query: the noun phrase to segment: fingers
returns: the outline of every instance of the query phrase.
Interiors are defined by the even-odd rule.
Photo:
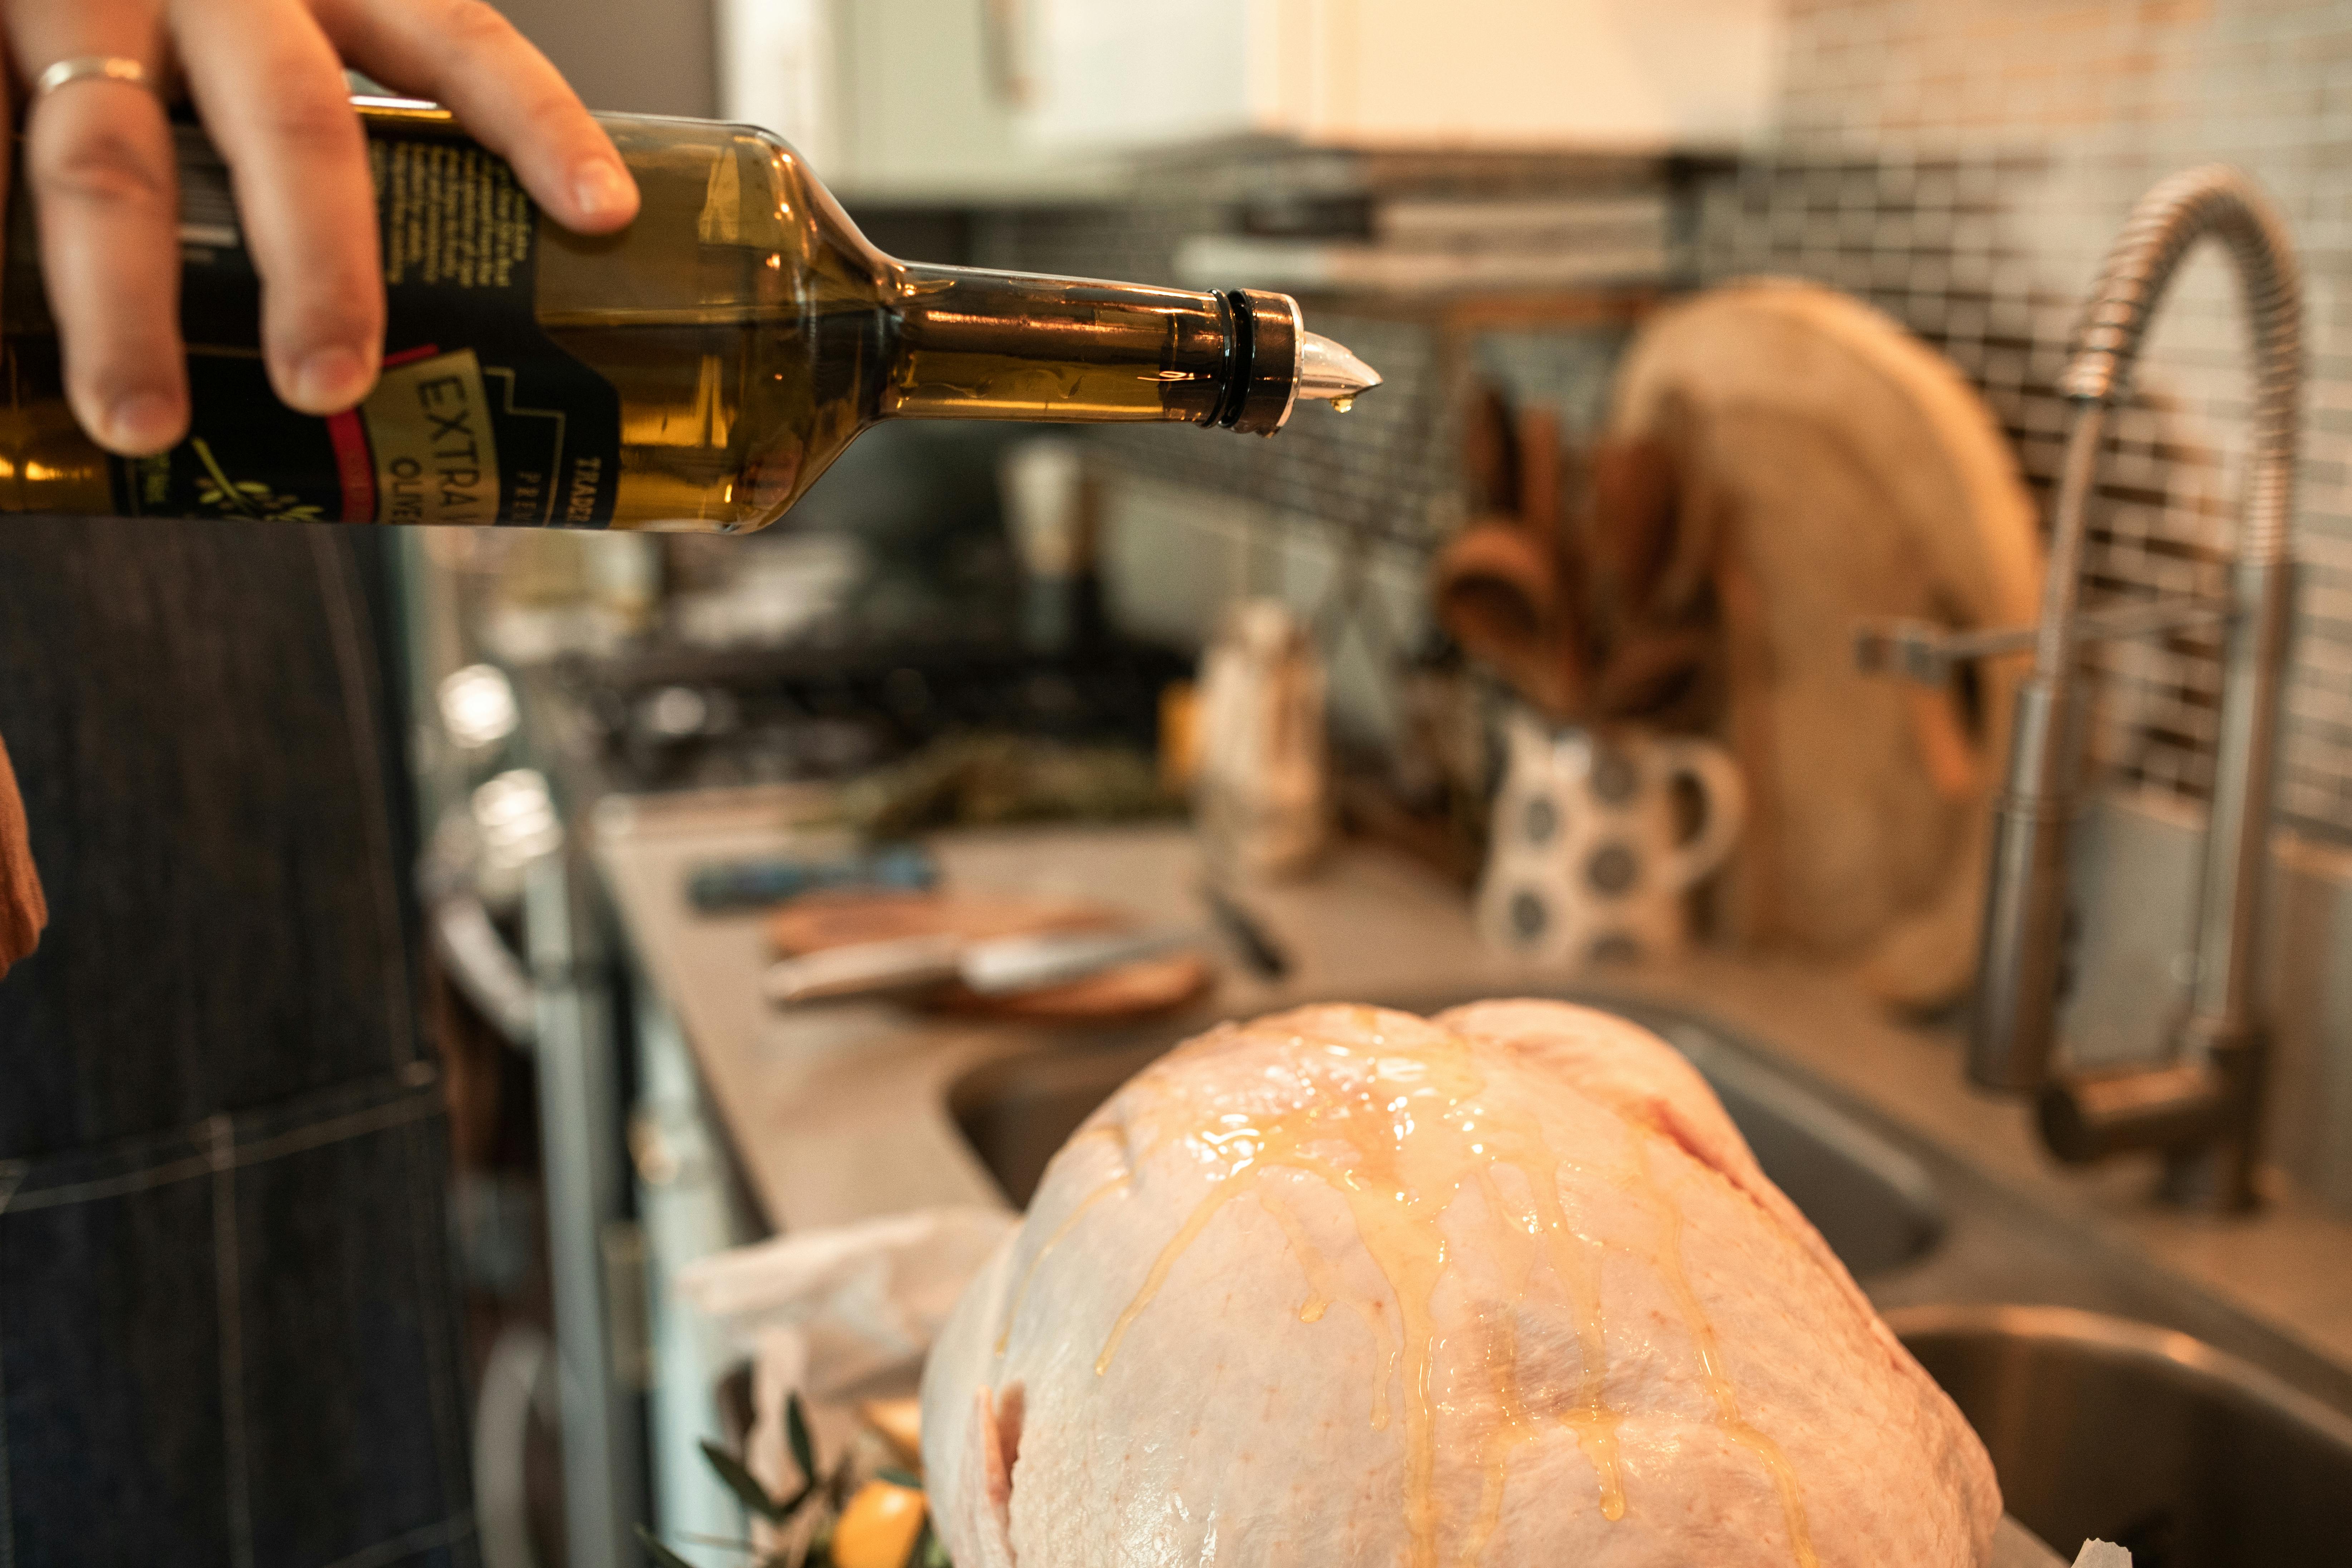
[[[31,105],[25,137],[25,172],[38,212],[41,262],[61,342],[65,390],[78,420],[100,445],[127,456],[143,456],[170,447],[187,428],[188,403],[177,315],[179,269],[173,153],[163,107],[152,90],[115,80],[84,79],[64,84]],[[152,7],[135,4],[90,4],[74,9],[12,7],[8,49],[30,76],[59,59],[80,55],[122,56],[160,69],[162,34]]]
[[[354,65],[381,79],[448,106],[472,136],[511,163],[527,190],[559,222],[578,232],[599,233],[621,227],[635,217],[639,201],[635,184],[611,142],[551,63],[491,7],[478,0],[318,0],[317,12],[330,37]]]
[[[373,386],[381,359],[385,319],[373,194],[362,128],[349,100],[337,52],[299,0],[171,0],[171,20],[192,97],[212,140],[230,169],[248,252],[262,282],[263,354],[274,388],[289,407],[322,416],[351,407]]]
[[[263,352],[273,386],[290,406],[318,415],[341,411],[366,395],[378,370],[385,325],[373,195],[362,129],[346,99],[338,48],[375,75],[449,104],[473,134],[514,164],[524,184],[558,222],[588,233],[620,228],[636,214],[637,191],[610,142],[547,61],[480,0],[80,0],[79,5],[3,6],[8,52],[29,77],[59,58],[93,54],[134,58],[161,73],[167,20],[196,107],[232,174],[247,250],[263,285]],[[63,347],[67,392],[80,420],[100,444],[129,456],[163,450],[185,434],[188,403],[177,315],[179,270],[172,138],[161,104],[150,90],[120,82],[86,79],[48,93],[28,112],[25,166],[41,217],[42,260]]]

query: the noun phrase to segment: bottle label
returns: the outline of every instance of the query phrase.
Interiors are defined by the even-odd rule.
[[[389,317],[382,378],[359,407],[323,420],[288,409],[270,389],[259,353],[259,289],[219,157],[194,127],[178,126],[183,301],[193,413],[191,436],[152,458],[111,460],[118,510],[128,515],[222,516],[346,522],[601,527],[612,521],[618,479],[619,397],[609,383],[555,344],[537,323],[534,306],[539,212],[507,164],[443,122],[376,121],[369,129]]]

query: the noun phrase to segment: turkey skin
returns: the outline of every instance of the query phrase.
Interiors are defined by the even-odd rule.
[[[1895,1339],[1814,1229],[1768,1180],[1702,1078],[1664,1042],[1622,1018],[1557,1002],[1490,1002],[1427,1018],[1367,1007],[1315,1006],[1214,1029],[1132,1079],[1076,1132],[1047,1170],[1025,1221],[963,1296],[925,1371],[922,1437],[934,1517],[959,1568],[1160,1568],[1164,1565],[1580,1568],[1983,1568],[2001,1510],[1989,1459],[1958,1411]]]

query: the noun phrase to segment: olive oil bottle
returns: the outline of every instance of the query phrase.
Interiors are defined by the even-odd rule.
[[[258,290],[220,162],[194,126],[179,127],[183,309],[193,407],[191,434],[169,453],[131,460],[104,454],[79,430],[61,393],[58,341],[42,296],[31,214],[13,215],[0,300],[0,511],[747,531],[782,515],[860,431],[885,418],[968,418],[1065,422],[1177,421],[1271,435],[1302,398],[1345,402],[1380,378],[1340,346],[1305,331],[1294,300],[1248,289],[1209,293],[898,262],[869,246],[793,151],[769,133],[740,126],[634,116],[603,120],[641,187],[642,212],[621,234],[583,238],[541,216],[509,169],[429,104],[362,99],[377,195],[389,313],[382,381],[358,409],[323,420],[287,409],[269,389],[259,355]]]

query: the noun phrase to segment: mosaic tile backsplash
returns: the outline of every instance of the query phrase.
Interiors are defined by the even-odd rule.
[[[1979,386],[2011,437],[2025,473],[2044,496],[2057,468],[2068,411],[2053,390],[2082,300],[2123,216],[2145,189],[2173,170],[2221,159],[2252,171],[2279,205],[2302,250],[2310,370],[2297,544],[2305,569],[2278,805],[2290,824],[2324,838],[2352,839],[2352,5],[2227,0],[1794,0],[1779,134],[1699,195],[1696,268],[1706,280],[1764,270],[1807,275],[1869,299],[1942,350]],[[2093,524],[2095,591],[2131,594],[2219,587],[2242,476],[2248,401],[2242,326],[2225,263],[2210,253],[2189,263],[2151,338],[2133,406],[2116,420]],[[2218,675],[2213,637],[2199,634],[2105,647],[2091,656],[2105,679],[2094,753],[2128,780],[2194,798],[2209,789]]]
[[[2015,445],[2022,470],[2045,497],[2063,437],[2067,409],[2053,390],[2084,291],[2132,202],[2168,172],[2216,158],[2249,168],[2275,197],[2302,248],[2311,355],[2298,542],[2305,566],[2279,804],[2285,821],[2312,837],[2352,843],[2352,0],[1793,0],[1779,124],[1767,140],[1725,165],[1683,175],[1682,281],[1704,284],[1759,271],[1806,276],[1868,299],[1947,353],[1979,386]],[[1111,471],[1246,502],[1269,526],[1424,552],[1458,520],[1459,402],[1475,376],[1557,407],[1572,436],[1597,421],[1622,328],[1481,331],[1465,353],[1427,317],[1332,303],[1314,321],[1387,371],[1393,385],[1346,418],[1301,419],[1274,443],[1190,441],[1150,431],[1108,435],[1098,449]],[[2148,346],[2133,405],[2116,419],[2094,521],[2094,594],[2144,595],[2218,585],[2242,479],[2247,402],[2241,324],[2224,262],[2205,255],[2184,273]],[[2094,755],[2127,782],[2194,799],[2208,790],[2218,679],[2213,638],[2196,633],[2102,648]],[[1170,280],[1181,237],[1237,223],[1236,174],[1191,167],[1143,181],[1133,205],[1112,211],[1002,215],[975,237],[982,264]]]

